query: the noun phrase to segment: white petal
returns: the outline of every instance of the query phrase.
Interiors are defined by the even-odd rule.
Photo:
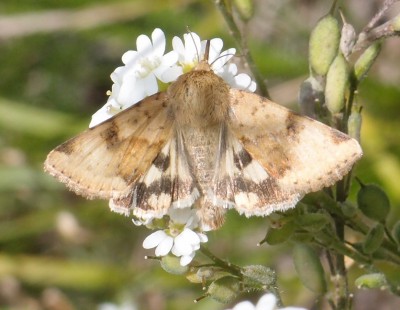
[[[178,54],[179,60],[181,62],[185,61],[184,60],[185,49],[184,45],[182,41],[179,37],[175,36],[172,41],[173,50]]]
[[[279,308],[279,310],[307,310],[306,308],[298,307],[293,307],[289,306],[291,307]]]
[[[193,253],[193,249],[191,244],[180,241],[179,238],[177,243],[176,239],[175,237],[173,248],[172,246],[171,252],[176,256],[181,257],[179,256],[189,255]]]
[[[137,51],[130,50],[126,52],[122,55],[122,61],[124,64],[128,64],[132,62],[136,62],[137,61],[139,57],[137,56],[139,55]]]
[[[154,248],[155,247],[159,245],[168,235],[162,230],[159,230],[151,234],[147,237],[145,239],[143,242],[143,248],[148,249]]]
[[[252,81],[251,80],[250,76],[246,74],[242,73],[235,76],[235,79],[236,87],[240,89],[247,89],[250,85]]]
[[[107,103],[100,109],[92,115],[91,121],[89,125],[89,128],[91,128],[98,125],[99,124],[112,117],[114,114],[109,113],[108,108],[109,103]]]
[[[170,68],[169,68],[162,73],[159,77],[160,80],[165,83],[169,83],[177,80],[178,77],[183,74],[183,72],[182,67],[178,66],[174,66]]]
[[[223,46],[223,42],[222,39],[218,38],[213,38],[215,39],[210,40],[209,60],[209,63],[211,63],[215,61],[220,55]]]
[[[255,306],[250,302],[248,301],[245,301],[241,302],[234,306],[235,307],[231,309],[233,310],[255,310]]]
[[[173,246],[174,240],[171,236],[167,236],[157,247],[155,251],[155,255],[158,256],[164,256],[168,254]]]
[[[208,242],[208,238],[206,234],[200,233],[198,233],[199,239],[200,237],[200,242],[203,243],[204,243]]]
[[[214,62],[212,66],[213,69],[217,69],[221,68],[226,65],[229,60],[235,55],[236,51],[236,49],[232,48],[230,48],[219,55],[219,56]]]
[[[164,33],[161,29],[157,28],[153,31],[152,36],[152,38],[154,54],[160,57],[163,56],[165,49],[166,42]]]
[[[257,86],[256,82],[252,81],[250,85],[246,90],[251,92],[255,92],[257,88]]]
[[[137,51],[140,53],[141,57],[146,57],[152,54],[153,53],[153,49],[150,38],[148,36],[144,35],[140,35],[137,39],[136,43],[137,47]]]
[[[274,310],[276,306],[277,299],[276,298],[273,294],[268,293],[268,294],[263,295],[259,300],[255,308],[255,310]]]
[[[176,64],[178,60],[178,53],[174,51],[170,51],[162,57],[161,65],[168,67],[170,67]]]
[[[144,88],[145,94],[146,97],[155,94],[158,90],[158,84],[156,78],[154,74],[149,74],[146,78],[142,80],[144,84]]]
[[[187,255],[181,256],[180,263],[181,266],[185,266],[189,264],[193,259],[195,255],[195,252],[193,252],[189,255]]]
[[[199,53],[201,52],[201,45],[200,38],[196,33],[192,32],[189,33],[184,35],[185,47],[185,62],[193,62],[191,61],[196,60],[200,57]]]

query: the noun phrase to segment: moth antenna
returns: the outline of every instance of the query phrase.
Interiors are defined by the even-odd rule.
[[[194,38],[192,34],[192,32],[189,28],[189,26],[187,26],[187,31],[191,37],[195,47],[196,51],[196,52],[198,63],[200,62],[200,54],[196,44]]]
[[[206,43],[205,51],[204,56],[204,61],[208,63],[209,58],[210,44],[210,40],[207,40]]]
[[[232,53],[226,53],[228,54],[221,55],[214,60],[210,65],[211,66],[219,59],[227,56],[232,55],[234,58],[236,55]],[[225,62],[223,66],[229,61],[229,60]]]

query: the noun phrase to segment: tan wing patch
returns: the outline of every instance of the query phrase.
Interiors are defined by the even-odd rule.
[[[273,176],[268,174],[264,167],[250,155],[237,139],[231,133],[226,131],[226,137],[222,140],[221,155],[217,163],[217,168],[213,184],[214,186],[212,195],[214,204],[227,208],[232,207],[236,208],[238,212],[247,216],[258,215],[267,215],[275,211],[281,211],[293,208],[301,197],[299,193],[292,193],[279,185],[278,180]]]
[[[285,108],[257,95],[243,91],[231,89],[231,114],[229,122],[229,127],[253,159],[257,160],[270,176],[277,180],[277,185],[290,192],[302,194],[318,190],[324,187],[332,185],[348,173],[355,161],[362,157],[362,150],[357,141],[342,133],[313,119],[298,115]]]
[[[110,208],[114,211],[128,215],[131,210],[134,216],[143,220],[154,218],[160,218],[166,214],[171,206],[174,208],[182,208],[191,207],[199,197],[200,193],[189,165],[181,135],[176,130],[172,139],[168,141],[154,160],[149,168],[137,182],[133,186],[130,193],[126,198],[120,199],[112,199],[110,202]]]
[[[168,115],[167,98],[163,92],[149,97],[117,115],[93,128],[89,129],[55,148],[48,156],[45,162],[45,170],[58,179],[78,194],[91,198],[111,198],[126,197],[129,193],[130,186],[148,170],[152,162],[165,144],[171,137],[172,121]]]

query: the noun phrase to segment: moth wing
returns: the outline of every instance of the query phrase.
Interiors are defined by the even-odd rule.
[[[228,123],[230,129],[252,158],[258,162],[265,170],[269,177],[276,181],[276,186],[293,195],[298,194],[302,195],[309,192],[317,191],[324,187],[332,185],[349,172],[353,165],[362,155],[362,151],[358,142],[341,132],[312,119],[297,114],[267,99],[254,94],[239,90],[230,89],[231,113]]]
[[[62,144],[49,153],[45,162],[45,170],[62,182],[77,193],[90,198],[102,198],[106,199],[126,196],[132,184],[140,178],[149,168],[154,159],[171,136],[172,121],[168,115],[168,101],[165,93],[159,93],[145,99],[97,126],[87,130]]]
[[[220,143],[220,149],[216,163],[216,169],[213,181],[213,186],[211,196],[211,200],[215,206],[230,208],[234,207],[238,212],[247,216],[256,215],[267,215],[275,211],[284,210],[294,207],[297,202],[301,198],[301,194],[288,191],[285,187],[281,187],[274,176],[269,174],[261,164],[249,154],[241,143],[228,128],[224,128],[221,136]]]
[[[160,218],[167,213],[170,207],[177,208],[184,208],[189,207],[199,198],[200,194],[196,180],[192,173],[181,133],[179,129],[175,129],[173,136],[164,146],[154,160],[149,168],[138,181],[134,185],[128,197],[121,199],[111,199],[110,206],[113,211],[129,215],[131,209],[134,216],[143,221],[154,218]]]

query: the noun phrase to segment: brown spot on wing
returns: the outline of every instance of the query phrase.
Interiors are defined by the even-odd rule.
[[[74,152],[75,148],[75,145],[74,140],[70,140],[58,146],[55,150],[59,152],[64,153],[67,155],[68,155]]]
[[[106,143],[108,148],[112,148],[112,147],[120,142],[120,140],[118,136],[119,130],[117,123],[115,121],[111,121],[107,124],[108,126],[108,128],[101,133],[101,137],[104,139]]]
[[[335,144],[339,144],[345,141],[347,141],[349,140],[349,136],[337,130],[333,129],[332,128],[331,133],[332,140]]]

